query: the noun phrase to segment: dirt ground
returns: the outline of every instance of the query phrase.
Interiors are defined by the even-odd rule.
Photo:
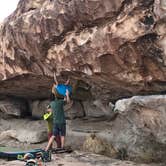
[[[165,166],[162,164],[137,164],[133,162],[129,161],[124,161],[113,159],[100,155],[93,154],[84,152],[76,151],[74,151],[74,152],[66,154],[52,154],[52,162],[42,163],[42,166]],[[1,159],[0,160],[0,166],[24,166],[25,164],[25,162],[16,160],[17,161],[9,161]]]

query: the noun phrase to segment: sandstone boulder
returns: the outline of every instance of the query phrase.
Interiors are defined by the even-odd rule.
[[[20,142],[27,143],[37,143],[42,142],[47,140],[47,132],[46,123],[43,121],[34,121],[26,119],[22,120],[22,119],[12,119],[9,121],[3,120],[3,121],[1,120],[2,129],[0,132],[0,138],[1,142],[5,143],[5,139],[7,142],[9,138],[12,139],[14,139]]]
[[[164,157],[166,153],[165,149],[166,147],[166,139],[165,141],[166,136],[165,127],[166,127],[165,123],[166,113],[166,95],[155,95],[153,96],[138,96],[127,99],[124,99],[117,102],[115,106],[116,109],[119,110],[119,115],[115,120],[109,135],[109,138],[112,142],[115,147],[120,149],[122,148],[126,149],[130,158],[136,159],[141,158],[142,161],[148,161],[148,162],[153,160],[157,161],[166,159]]]
[[[166,60],[165,31],[160,31],[165,23],[165,2],[162,0],[147,0],[146,2],[142,0],[127,1],[121,0],[115,0],[111,1],[105,0],[87,1],[77,0],[64,1],[58,0],[54,1],[42,0],[23,0],[19,2],[17,9],[4,22],[1,26],[0,31],[0,94],[4,96],[9,95],[20,97],[29,98],[35,100],[48,98],[53,80],[53,71],[62,76],[62,72],[67,71],[73,80],[78,80],[84,82],[89,87],[80,88],[78,93],[82,92],[80,96],[83,94],[94,99],[103,99],[107,102],[128,96],[147,94],[165,93],[166,87],[166,66],[165,68]],[[87,99],[84,95],[83,101]]]
[[[92,134],[89,138],[87,138],[83,145],[83,149],[86,151],[87,151],[95,153],[101,154],[105,151],[105,147],[103,142],[101,142],[103,141],[99,139],[94,135],[96,134]]]
[[[99,138],[94,134],[91,134],[85,141],[83,145],[83,150],[86,151],[98,154],[103,154],[108,156],[111,157],[115,158],[119,156],[118,155],[119,152],[115,150],[113,146],[110,144],[108,144],[103,140]]]

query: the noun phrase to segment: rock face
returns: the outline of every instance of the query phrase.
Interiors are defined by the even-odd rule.
[[[10,119],[10,121],[0,119],[0,125],[1,123],[0,132],[0,139],[1,145],[5,145],[7,144],[6,141],[8,142],[8,139],[13,139],[23,143],[39,143],[47,140],[47,130],[46,123],[43,121],[34,121],[26,119],[22,120],[16,119]]]
[[[129,99],[124,99],[116,103],[115,110],[116,108],[119,110],[119,114],[116,120],[114,121],[109,139],[113,141],[115,146],[120,149],[123,148],[127,149],[128,154],[130,158],[141,157],[143,161],[154,161],[165,160],[164,156],[166,155],[166,150],[165,152],[166,144],[166,139],[165,141],[166,135],[165,129],[166,107],[166,95],[161,96],[141,96],[133,97]]]
[[[1,118],[6,118],[14,116],[15,117],[20,117],[25,115],[28,114],[27,103],[23,100],[16,99],[10,98],[6,99],[0,100],[0,112]]]
[[[84,147],[84,150],[90,151],[94,153],[98,153],[113,157],[117,157],[118,154],[120,157],[131,160],[135,160],[141,162],[157,162],[165,160],[166,150],[166,133],[165,131],[166,97],[165,95],[154,95],[152,96],[138,96],[130,98],[117,101],[115,105],[115,110],[118,110],[118,116],[112,121],[109,120],[109,118],[101,116],[102,117],[85,117],[81,119],[69,120],[67,122],[67,131],[66,144],[71,145],[75,149]],[[42,121],[33,121],[25,119],[10,119],[10,121],[6,120],[0,119],[0,140],[1,144],[5,144],[5,142],[11,137],[21,142],[35,143],[43,141],[47,139],[46,128],[46,124]],[[95,133],[95,137],[90,133]],[[87,136],[92,135],[89,137]]]
[[[163,160],[166,154],[165,125],[165,95],[161,96],[137,97],[116,102],[115,110],[119,110],[119,114],[116,119],[112,123],[108,117],[112,116],[113,103],[118,99],[137,95],[166,94],[166,7],[165,0],[55,0],[20,0],[17,9],[0,26],[0,100],[1,112],[19,116],[21,111],[12,102],[14,101],[7,101],[12,105],[13,111],[8,106],[1,108],[5,105],[4,97],[15,97],[20,98],[27,102],[34,101],[32,105],[32,115],[42,116],[44,105],[41,101],[47,100],[51,92],[51,86],[53,82],[53,73],[57,73],[59,82],[64,82],[68,76],[71,78],[71,84],[74,88],[72,97],[79,103],[74,102],[72,112],[67,115],[70,119],[81,117],[85,118],[82,124],[84,128],[95,131],[100,138],[106,140],[118,150],[126,149],[129,159],[141,159],[141,161]],[[0,131],[9,130],[7,133],[2,133],[10,137],[14,137],[22,142],[26,141],[39,142],[46,139],[46,129],[42,129],[42,124],[35,125],[40,129],[37,133],[29,130],[31,123],[25,120],[20,129],[20,124],[12,128],[10,123],[4,127],[0,125]],[[85,134],[78,134],[80,127],[75,125],[76,120],[72,122],[77,130],[78,145],[85,138]],[[70,133],[71,140],[76,146],[77,143],[73,137],[76,131]],[[94,121],[87,123],[87,117],[91,117]],[[105,118],[102,122],[101,117]],[[39,113],[37,109],[41,109]],[[25,135],[28,131],[29,135]]]
[[[108,117],[112,115],[113,105],[110,106],[110,103],[109,105],[103,104],[101,100],[96,100],[94,101],[87,101],[83,102],[84,109],[85,111],[85,115],[89,117],[97,117],[106,116]]]
[[[106,0],[98,0],[94,1],[88,0],[34,0],[21,0],[15,12],[5,20],[0,29],[0,80],[1,78],[0,94],[5,95],[12,95],[16,96],[36,99],[41,98],[47,98],[50,92],[50,88],[52,81],[53,72],[59,73],[61,81],[65,80],[62,74],[66,70],[66,75],[70,75],[74,83],[78,80],[84,82],[84,85],[78,88],[83,100],[87,100],[87,90],[94,99],[111,100],[126,96],[131,96],[135,94],[145,94],[165,92],[166,88],[166,66],[166,36],[165,27],[166,23],[165,12],[165,0],[147,0],[146,2],[141,0],[116,0],[112,1]]]
[[[118,110],[118,116],[112,122],[108,119],[97,118],[95,119],[86,119],[71,121],[69,125],[68,134],[68,138],[70,138],[70,144],[76,145],[77,147],[82,146],[82,142],[84,142],[84,149],[90,151],[111,156],[113,151],[107,149],[111,146],[119,155],[119,157],[131,160],[135,160],[141,162],[149,162],[156,161],[154,162],[165,161],[166,150],[166,140],[165,142],[166,134],[165,130],[166,99],[166,95],[154,95],[152,96],[137,96],[130,98],[117,101],[115,105],[115,110]],[[96,137],[89,136],[93,133],[95,133]],[[89,137],[86,139],[88,135]]]
[[[77,118],[81,118],[85,116],[85,114],[82,104],[79,102],[74,101],[74,102],[69,105],[66,105],[65,109],[64,107],[65,113],[66,118],[73,119]]]
[[[36,100],[38,101],[34,101],[31,103],[32,117],[36,118],[40,118],[41,119],[42,118],[43,120],[43,116],[47,109],[47,107],[50,102],[51,101],[46,100],[42,101]]]

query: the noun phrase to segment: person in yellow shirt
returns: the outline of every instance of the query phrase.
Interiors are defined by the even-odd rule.
[[[53,134],[53,116],[52,112],[50,112],[48,111],[51,107],[50,104],[47,106],[47,112],[44,114],[43,119],[47,121],[47,125],[48,135],[48,142],[49,140]],[[60,148],[61,146],[61,140],[59,134],[55,139],[57,146],[57,148]],[[55,99],[54,94],[51,94],[51,100],[53,101]]]

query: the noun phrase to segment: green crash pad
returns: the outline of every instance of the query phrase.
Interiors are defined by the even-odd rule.
[[[42,152],[44,151],[41,149],[35,149],[25,150],[17,148],[9,147],[0,147],[0,158],[15,159],[19,159],[23,158],[26,153],[30,153],[34,155],[35,157],[37,153]]]

